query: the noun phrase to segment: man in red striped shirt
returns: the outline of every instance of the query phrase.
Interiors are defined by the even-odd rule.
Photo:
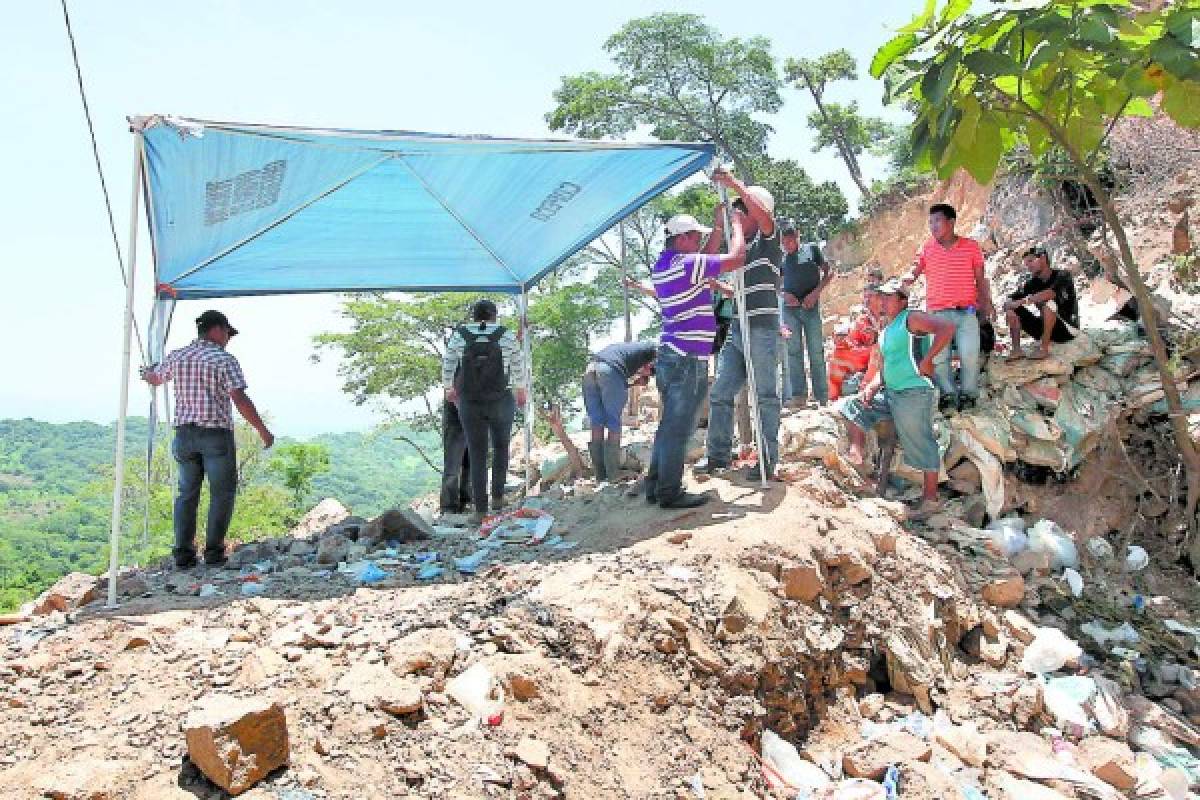
[[[929,207],[930,237],[917,254],[913,269],[904,280],[906,287],[923,274],[926,278],[926,311],[955,325],[954,344],[960,359],[959,386],[955,385],[950,366],[950,347],[942,350],[935,361],[935,380],[940,392],[939,409],[946,410],[955,406],[959,411],[974,408],[979,392],[980,352],[980,314],[990,320],[996,319],[989,284],[985,272],[982,251],[975,240],[955,234],[956,210],[948,204],[940,203]]]

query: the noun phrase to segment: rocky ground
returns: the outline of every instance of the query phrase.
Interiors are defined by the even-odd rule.
[[[666,512],[627,495],[625,487],[576,482],[527,513],[554,517],[540,543],[512,525],[479,563],[453,561],[480,552],[481,532],[404,514],[365,523],[326,503],[296,533],[234,554],[238,569],[182,572],[154,569],[123,575],[121,608],[106,610],[91,581],[75,578],[40,599],[40,616],[2,629],[0,794],[15,798],[214,798],[227,796],[203,772],[248,797],[284,799],[382,797],[794,797],[884,797],[890,767],[903,798],[1176,797],[1196,774],[1200,715],[1195,596],[1150,596],[1126,616],[1141,639],[1119,652],[1077,634],[1087,612],[1049,562],[1014,565],[962,517],[961,500],[927,526],[904,528],[901,504],[855,495],[853,478],[812,460],[791,463],[788,480],[764,492],[739,480],[709,479],[720,500],[697,512]],[[1078,570],[1094,592],[1135,591],[1143,573],[1127,573],[1118,559],[1085,555]],[[432,563],[444,572],[421,581]]]

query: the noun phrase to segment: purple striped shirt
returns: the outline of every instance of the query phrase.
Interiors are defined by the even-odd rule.
[[[652,271],[652,279],[662,312],[663,331],[659,341],[682,355],[705,357],[711,355],[716,329],[711,290],[707,284],[708,279],[716,277],[720,272],[720,256],[695,253],[682,253],[667,249],[661,254]]]

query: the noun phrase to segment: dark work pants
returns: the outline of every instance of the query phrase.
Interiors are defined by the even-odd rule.
[[[183,425],[176,428],[172,451],[179,468],[178,488],[174,503],[174,558],[177,564],[186,564],[195,560],[197,513],[203,480],[207,476],[210,496],[204,552],[206,562],[217,563],[224,560],[225,538],[232,518],[237,488],[236,453],[233,430]]]
[[[492,453],[491,497],[498,498],[503,496],[506,483],[509,459],[509,448],[516,406],[512,391],[508,391],[497,400],[475,400],[459,397],[458,410],[465,433],[470,461],[471,492],[477,512],[488,511],[488,461],[489,439]]]
[[[458,512],[468,507],[471,499],[469,466],[470,462],[465,431],[462,424],[457,406],[448,401],[443,403],[442,416],[442,430],[444,459],[440,500],[441,511]]]

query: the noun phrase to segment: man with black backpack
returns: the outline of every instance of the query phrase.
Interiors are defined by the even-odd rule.
[[[472,323],[457,327],[448,341],[442,372],[447,401],[456,404],[465,431],[470,464],[471,492],[476,510],[471,522],[478,524],[488,512],[491,497],[491,510],[496,511],[503,507],[512,429],[517,405],[524,405],[526,401],[525,387],[526,367],[520,345],[515,335],[496,322],[498,314],[495,302],[481,298],[472,308]],[[492,452],[492,473],[489,493],[487,466],[488,462],[489,438]]]

